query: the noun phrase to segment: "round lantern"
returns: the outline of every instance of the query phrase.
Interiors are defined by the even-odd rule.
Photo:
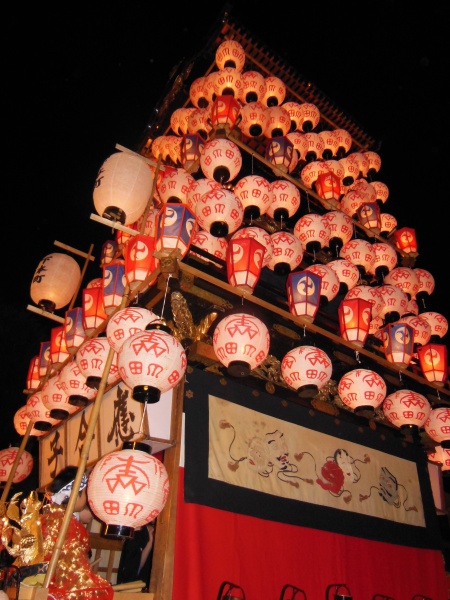
[[[377,174],[381,167],[381,159],[380,155],[373,151],[365,151],[362,153],[368,162],[367,176],[371,178]]]
[[[95,209],[99,215],[114,221],[118,221],[122,224],[135,222],[142,215],[151,196],[153,181],[153,174],[147,162],[139,155],[126,152],[118,152],[106,159],[100,168],[94,187],[93,197]]]
[[[281,105],[284,101],[286,94],[286,87],[282,80],[275,76],[269,76],[265,78],[266,90],[265,94],[261,100],[263,104],[267,107],[277,106]]]
[[[20,449],[16,447],[10,447],[0,451],[0,482],[4,482],[8,481],[14,462]],[[28,477],[32,470],[33,466],[33,456],[27,451],[23,449],[17,467],[12,480],[13,485],[19,483]]]
[[[418,346],[426,345],[430,339],[431,335],[431,327],[428,322],[419,315],[408,315],[400,318],[398,322],[402,323],[406,323],[412,327],[414,332],[413,336],[414,346],[416,350]]]
[[[446,471],[450,470],[450,449],[446,449],[442,448],[443,447],[439,445],[434,448],[434,452],[428,452],[427,457],[430,462],[440,464],[442,471]]]
[[[37,391],[29,397],[26,403],[28,418],[33,421],[33,429],[43,433],[49,431],[54,426],[58,424],[59,420],[50,416],[50,412],[43,403],[42,395],[42,391]]]
[[[433,408],[429,413],[424,425],[424,429],[431,439],[438,443],[445,449],[450,448],[450,407],[441,407],[439,408]]]
[[[131,388],[133,398],[139,402],[152,404],[158,402],[162,393],[174,388],[182,379],[186,369],[187,363],[185,350],[179,341],[167,332],[165,327],[159,324],[151,323],[145,331],[140,331],[125,340],[118,355],[118,364],[120,376],[126,385]]]
[[[215,180],[203,177],[193,181],[186,195],[186,204],[189,209],[195,214],[196,205],[199,199],[205,194],[213,190],[221,189],[221,184]]]
[[[83,343],[87,335],[84,329],[83,322],[83,309],[80,307],[76,307],[66,311],[64,321],[66,346],[68,350],[70,354]]]
[[[344,157],[350,150],[353,142],[350,133],[343,129],[335,129],[334,131],[336,136],[338,140],[338,147],[337,156],[339,159]]]
[[[232,67],[225,67],[217,72],[214,81],[214,92],[215,96],[214,100],[219,96],[223,96],[230,95],[237,99],[240,98],[243,89],[242,76],[240,71]]]
[[[383,412],[386,418],[395,426],[403,430],[408,430],[414,433],[420,428],[424,427],[427,420],[430,414],[431,407],[428,401],[423,395],[408,389],[401,389],[387,396],[383,405]]]
[[[244,215],[244,209],[241,200],[230,190],[221,187],[221,189],[213,190],[203,195],[196,204],[195,213],[199,226],[213,235],[221,238],[233,233],[239,228],[242,223]]]
[[[86,378],[86,383],[88,386],[98,390],[99,385],[102,378],[109,352],[111,348],[106,337],[95,337],[85,341],[80,347],[76,355],[76,360],[81,372]],[[117,382],[119,378],[117,359],[117,353],[114,352],[110,369],[106,379],[107,384],[113,384]]]
[[[338,386],[338,394],[344,404],[356,412],[368,409],[374,409],[380,406],[383,402],[386,396],[387,387],[383,379],[375,372],[371,370],[358,368],[348,372],[340,379]]]
[[[262,136],[263,131],[265,127],[267,119],[266,108],[260,101],[255,101],[243,106],[241,110],[241,120],[239,126],[242,133],[248,137],[253,138]]]
[[[289,112],[281,106],[274,106],[266,109],[267,118],[265,128],[263,132],[264,136],[268,138],[272,138],[284,136],[289,133],[291,124]]]
[[[219,70],[228,67],[236,68],[239,72],[243,70],[245,62],[245,51],[241,44],[235,40],[231,39],[227,39],[218,45],[215,55],[215,63]]]
[[[381,213],[380,218],[381,222],[380,233],[381,236],[387,238],[391,233],[397,226],[397,219],[393,215],[386,213]]]
[[[378,181],[371,181],[371,185],[375,190],[376,200],[381,207],[385,203],[389,196],[389,189],[385,183]]]
[[[330,235],[330,230],[328,225],[328,221],[324,219],[322,215],[314,213],[308,213],[299,218],[293,229],[294,235],[300,239],[304,251],[311,253],[315,253],[328,246]]]
[[[396,266],[398,259],[397,253],[396,252],[392,245],[382,242],[374,242],[372,245],[375,255],[375,260],[371,267],[369,272],[377,277],[377,278],[382,280]]]
[[[59,372],[58,374],[48,379],[42,387],[41,394],[42,401],[44,405],[49,411],[50,417],[60,420],[66,419],[71,414],[77,411],[77,407],[69,402],[69,398],[61,382]]]
[[[376,315],[384,318],[385,323],[392,323],[399,320],[406,312],[408,301],[407,295],[398,287],[387,284],[377,287],[380,293],[383,301],[383,305],[381,311]]]
[[[324,304],[332,301],[337,295],[340,289],[340,282],[334,270],[326,264],[319,263],[315,263],[308,266],[305,270],[312,272],[320,276],[321,280],[321,302]]]
[[[402,289],[409,299],[414,299],[419,289],[419,282],[414,269],[405,267],[396,267],[387,274],[384,279],[384,284],[390,284]]]
[[[343,259],[337,259],[329,262],[327,264],[336,274],[339,281],[339,289],[338,294],[345,294],[356,286],[360,278],[360,274],[358,268],[350,261]]]
[[[320,112],[316,105],[309,103],[300,103],[301,111],[301,117],[298,124],[298,129],[304,133],[308,133],[316,128],[320,121]]]
[[[178,159],[180,163],[186,162],[186,144],[184,147],[184,154],[182,160],[182,139],[186,140],[187,136],[198,135],[203,141],[207,139],[212,128],[210,120],[211,110],[210,108],[198,108],[190,114],[188,120],[188,133],[184,134],[183,138],[178,138],[179,148],[179,154]],[[227,98],[234,102],[234,98],[227,96]],[[217,98],[213,104],[213,108],[217,100]],[[203,143],[202,146],[201,151],[203,151]],[[176,164],[176,160],[172,162]],[[200,157],[199,153],[198,159]]]
[[[67,395],[69,404],[76,407],[85,407],[88,403],[90,401],[95,399],[97,393],[96,389],[88,386],[86,382],[86,378],[82,373],[75,359],[73,360],[62,368],[59,374],[59,382],[66,395]]]
[[[290,133],[300,129],[300,124],[302,120],[302,111],[301,104],[297,102],[291,101],[282,103],[282,108],[286,110],[289,114],[290,120],[291,121],[290,126]]]
[[[272,203],[273,195],[270,183],[266,178],[256,175],[249,175],[238,180],[233,190],[236,196],[241,200],[244,210],[244,219],[256,219],[265,214]]]
[[[243,313],[235,313],[220,320],[215,327],[213,335],[213,348],[218,359],[227,369],[229,374],[236,377],[246,377],[265,360],[268,354],[270,345],[270,337],[268,329],[262,321],[254,316]]]
[[[337,257],[342,246],[352,239],[354,231],[354,225],[352,219],[342,211],[338,210],[331,210],[324,213],[323,217],[328,223],[330,233],[329,248],[335,252],[336,257]]]
[[[319,135],[313,132],[303,133],[308,145],[308,150],[305,157],[306,162],[310,162],[320,160],[322,156],[324,149],[323,142]]]
[[[330,381],[332,373],[332,362],[328,355],[321,349],[313,346],[305,345],[293,349],[286,354],[282,360],[281,367],[281,374],[286,384],[293,389],[296,390],[301,397],[309,397],[313,396],[324,386]]]
[[[144,443],[126,443],[121,451],[115,451],[105,455],[96,463],[89,476],[87,489],[90,509],[102,523],[101,534],[107,537],[133,537],[135,529],[145,525],[155,519],[163,509],[167,500],[169,492],[169,481],[167,472],[164,464],[150,454],[150,447]]]
[[[431,295],[435,288],[435,281],[433,275],[428,271],[424,269],[420,268],[414,268],[413,270],[417,277],[419,284],[419,289],[416,295],[416,299],[421,301],[425,308],[425,300]]]
[[[41,309],[52,313],[57,309],[67,306],[78,288],[81,276],[81,271],[77,262],[71,256],[61,253],[54,253],[46,256],[41,260],[34,274],[30,288],[30,294],[32,299]]]
[[[372,304],[368,301],[362,298],[348,299],[343,298],[338,308],[338,313],[340,332],[342,338],[353,343],[358,346],[363,347],[369,334],[371,319]]]
[[[158,186],[158,190],[160,198],[163,203],[179,203],[186,204],[186,198],[188,190],[195,180],[193,176],[188,173],[184,168],[177,168],[165,173]]]
[[[378,288],[365,285],[357,285],[346,293],[345,299],[360,298],[367,299],[372,305],[372,319],[375,319],[380,316],[381,311],[384,305],[383,299],[380,293]]]
[[[306,155],[308,151],[309,144],[304,134],[298,131],[289,132],[286,137],[291,141],[301,161],[306,161]]]
[[[309,188],[309,189],[313,189],[313,187],[317,181],[320,175],[325,174],[329,174],[329,170],[326,166],[323,161],[314,160],[308,163],[302,168],[301,173],[301,179],[305,186]]]
[[[448,322],[446,318],[440,313],[432,311],[427,311],[420,313],[421,317],[427,320],[431,327],[431,342],[436,341],[445,336],[448,330]]]
[[[159,317],[151,311],[145,308],[129,306],[116,312],[110,319],[106,328],[106,337],[110,346],[118,353],[123,345],[124,341],[136,333],[145,330],[148,324],[160,321]]]
[[[205,76],[204,86],[204,96],[208,103],[208,107],[214,101],[215,97],[215,89],[214,85],[215,79],[219,71],[213,71]]]
[[[285,276],[299,266],[302,260],[304,252],[301,242],[297,237],[285,230],[281,230],[270,235],[273,246],[273,252],[272,257],[267,267],[278,275]]]
[[[174,133],[179,136],[184,135],[188,133],[188,120],[190,115],[195,111],[195,107],[185,107],[176,109],[171,115],[170,120],[171,129]],[[156,144],[161,138],[156,138],[152,145],[152,152],[154,157],[158,158],[160,153],[162,149],[160,144]],[[158,146],[155,149],[155,144]]]
[[[337,156],[339,145],[339,141],[334,131],[324,130],[318,133],[324,145],[324,150],[322,155],[325,160],[331,160],[332,158]]]
[[[231,240],[235,239],[244,238],[253,238],[262,244],[265,248],[265,254],[264,252],[262,267],[267,266],[270,262],[272,258],[273,252],[273,244],[271,236],[266,230],[260,227],[254,226],[250,226],[239,229],[235,232],[231,238]]]
[[[272,202],[267,211],[268,216],[279,222],[284,221],[291,217],[296,213],[300,206],[301,198],[299,189],[292,183],[284,179],[278,179],[271,182],[272,198]]]
[[[202,250],[206,253],[222,261],[226,261],[226,256],[228,245],[227,238],[223,237],[220,238],[212,235],[210,232],[200,229],[192,237],[189,255],[199,257],[207,262],[214,262],[204,254],[195,251],[196,248]]]
[[[32,408],[25,405],[16,411],[15,415],[14,413],[13,423],[15,430],[20,436],[24,436],[27,431],[30,420],[29,410]],[[42,430],[34,427],[34,420],[33,424],[29,433],[29,435],[39,437],[43,435],[52,427],[51,422],[47,428],[44,427]],[[47,420],[51,418],[43,417]],[[56,420],[54,424],[58,423]]]
[[[339,159],[339,161],[344,170],[344,175],[342,179],[343,186],[349,186],[357,180],[359,176],[360,172],[360,168],[359,164],[354,155],[351,154],[343,158]]]
[[[349,217],[354,218],[358,218],[358,211],[368,203],[364,195],[359,191],[354,189],[350,189],[343,196],[340,202],[340,210],[346,213]],[[381,230],[381,219],[378,224]],[[362,220],[358,219],[359,223]]]
[[[189,98],[193,105],[198,108],[206,108],[209,103],[205,96],[204,90],[205,82],[205,77],[198,77],[190,84],[189,93]]]
[[[259,101],[263,98],[266,92],[266,83],[263,75],[257,71],[250,70],[242,73],[242,84],[243,84],[241,96],[241,100],[245,105]],[[262,105],[265,110],[264,105]]]
[[[227,139],[221,138],[217,138],[206,143],[200,158],[200,166],[204,176],[224,184],[234,179],[238,175],[242,165],[242,156],[239,147],[233,142]]]
[[[339,253],[340,258],[343,258],[348,260],[356,265],[362,277],[369,273],[375,261],[375,253],[372,244],[365,240],[356,238],[358,239],[352,239],[343,245]]]

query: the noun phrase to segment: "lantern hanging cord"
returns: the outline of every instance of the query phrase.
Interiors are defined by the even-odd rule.
[[[160,319],[163,320],[163,318],[165,307],[166,301],[169,285],[170,278],[173,276],[169,273],[167,279],[166,283],[166,287],[164,295],[163,303],[161,311]]]

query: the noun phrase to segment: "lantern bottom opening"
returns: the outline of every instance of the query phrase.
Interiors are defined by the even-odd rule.
[[[39,301],[38,305],[40,309],[50,313],[54,313],[56,306],[55,302],[45,299],[43,299]]]
[[[132,397],[137,401],[143,403],[155,404],[160,400],[161,392],[158,388],[152,386],[146,385],[141,385],[133,387],[133,392]]]
[[[86,380],[86,385],[91,388],[94,389],[98,390],[101,381],[101,377],[95,376],[88,376]]]
[[[250,375],[251,370],[249,364],[244,361],[231,361],[227,368],[228,372],[231,376],[238,377],[246,377]]]
[[[81,408],[85,407],[88,403],[88,399],[85,397],[81,395],[70,395],[68,401],[72,406],[82,407]]]
[[[109,219],[116,222],[120,222],[123,225],[125,225],[126,214],[123,210],[117,207],[113,206],[107,206],[102,215],[103,218]]]
[[[113,538],[133,538],[134,534],[135,528],[129,526],[119,525],[103,524],[101,530],[101,534],[106,537]]]
[[[36,430],[41,431],[48,431],[50,430],[52,426],[49,422],[43,421],[36,421],[33,426]]]
[[[308,385],[301,386],[297,389],[297,393],[300,397],[305,398],[309,398],[315,396],[318,392],[318,386],[314,384],[306,384]]]
[[[68,417],[70,413],[66,410],[62,409],[52,409],[49,414],[51,418],[59,420],[63,420],[67,418]]]

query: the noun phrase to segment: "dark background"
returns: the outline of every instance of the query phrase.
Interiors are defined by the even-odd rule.
[[[24,390],[29,362],[57,324],[27,310],[31,280],[38,263],[45,255],[58,250],[52,243],[57,240],[86,252],[93,242],[97,266],[102,243],[112,235],[106,227],[89,219],[94,210],[92,191],[97,173],[104,160],[115,152],[115,144],[136,149],[176,64],[201,50],[226,5],[186,3],[181,7],[164,3],[132,1],[125,3],[80,3],[54,8],[11,6],[3,28],[3,182],[3,276],[1,300],[1,400],[0,449],[21,443],[13,425],[13,414],[27,402]],[[388,186],[390,194],[383,211],[395,215],[399,227],[415,228],[420,252],[415,265],[431,271],[437,286],[426,307],[449,318],[448,304],[449,190],[448,183],[449,109],[448,80],[450,56],[448,29],[450,10],[443,2],[429,2],[413,8],[410,4],[383,0],[376,3],[276,3],[272,6],[256,1],[239,1],[230,12],[261,42],[306,77],[380,141],[379,153],[383,163],[378,178]]]

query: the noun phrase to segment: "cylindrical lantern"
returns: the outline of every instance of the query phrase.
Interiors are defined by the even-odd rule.
[[[393,236],[395,243],[396,247],[400,250],[408,254],[412,253],[414,254],[418,252],[418,248],[415,230],[412,228],[404,227],[394,232]]]
[[[378,288],[365,285],[357,285],[347,292],[344,299],[363,298],[371,302],[372,306],[372,319],[379,317],[379,316],[384,304],[383,299],[378,289]]]
[[[127,283],[125,275],[125,260],[114,260],[114,261],[103,266],[103,304],[106,315],[110,315],[121,304]]]
[[[82,373],[86,378],[86,384],[91,387],[97,390],[103,375],[110,348],[109,344],[106,337],[97,337],[86,340],[80,347],[76,355],[76,361]],[[114,352],[112,363],[106,380],[107,384],[112,384],[118,381],[120,377],[118,372],[117,357],[117,353]]]
[[[125,340],[118,354],[118,362],[119,372],[125,384],[132,389],[133,398],[139,402],[152,404],[158,402],[162,393],[175,387],[183,378],[187,365],[186,354],[183,347],[179,341],[167,332],[163,326],[154,324],[149,324],[146,330],[137,332],[129,338]]]
[[[153,312],[145,308],[140,307],[128,306],[116,312],[110,319],[107,325],[106,332],[106,336],[109,344],[118,354],[125,340],[129,338],[137,332],[145,330],[148,325],[155,322],[160,322],[160,318]]]
[[[197,224],[195,215],[186,205],[172,204],[164,204],[156,219],[155,252],[156,257],[160,259],[174,254],[179,258],[183,258],[188,252],[192,237],[197,229]]]
[[[299,238],[305,251],[311,253],[315,253],[328,246],[330,235],[330,231],[327,220],[321,215],[316,213],[307,213],[298,219],[294,227],[293,233]]]
[[[369,334],[370,323],[372,319],[372,305],[369,301],[362,298],[348,299],[343,298],[338,308],[338,315],[340,331],[342,338],[355,344],[355,345],[363,347]]]
[[[32,390],[38,388],[40,385],[39,362],[39,355],[35,355],[30,361],[26,381],[26,386],[27,390]]]
[[[133,537],[135,529],[145,525],[155,519],[164,507],[169,493],[169,480],[164,464],[150,454],[148,445],[141,442],[133,444],[125,443],[122,451],[115,451],[105,455],[96,463],[89,476],[87,488],[90,508],[95,515],[102,523],[101,534],[107,537]]]
[[[405,323],[396,322],[387,324],[381,331],[382,339],[386,358],[389,362],[397,364],[401,367],[407,367],[411,360],[414,350],[414,331],[412,327]]]
[[[427,399],[423,395],[408,389],[400,389],[386,397],[383,406],[383,412],[386,418],[395,426],[403,430],[409,430],[416,434],[418,429],[424,426],[430,414],[431,407]]]
[[[50,417],[60,420],[66,419],[71,414],[77,411],[77,407],[69,402],[69,398],[60,380],[60,374],[57,374],[46,381],[42,388],[41,393],[42,401],[44,405],[49,411]]]
[[[448,369],[447,348],[445,344],[428,343],[418,348],[417,351],[422,372],[425,378],[430,382],[434,383],[439,386],[443,386],[447,383],[449,375]]]
[[[198,201],[196,205],[195,212],[199,226],[213,235],[217,237],[224,237],[235,232],[239,228],[242,223],[244,215],[244,209],[241,200],[230,190],[223,188],[222,188],[205,193]]]
[[[321,291],[321,284],[322,278],[317,274],[306,270],[304,271],[297,271],[289,274],[286,282],[288,306],[291,313],[308,321],[313,322],[319,308]]]
[[[319,173],[319,174],[315,183],[316,194],[321,198],[324,207],[330,210],[338,208],[341,194],[341,179],[332,171]]]
[[[144,159],[137,154],[125,152],[118,152],[106,159],[100,168],[95,184],[93,195],[94,205],[98,214],[114,221],[118,221],[122,224],[133,223],[142,215],[151,196],[153,181],[153,175],[150,167]]]
[[[87,335],[84,329],[83,322],[83,309],[80,307],[76,307],[66,311],[64,321],[66,345],[69,353],[73,351],[83,343]]]
[[[40,378],[44,378],[47,374],[51,366],[51,359],[50,348],[51,344],[50,341],[40,342],[39,363],[39,374]]]
[[[200,166],[204,176],[219,182],[223,185],[228,182],[236,178],[240,171],[242,164],[242,156],[239,147],[233,142],[227,139],[221,138],[208,141],[205,145],[200,160]]]
[[[356,412],[369,409],[374,409],[380,406],[383,402],[386,396],[387,389],[386,384],[382,378],[374,371],[366,369],[357,368],[348,372],[341,377],[338,386],[338,394],[344,404]]]
[[[271,188],[273,196],[271,205],[268,208],[267,212],[268,216],[279,222],[283,222],[294,215],[300,207],[301,199],[299,188],[292,183],[284,179],[273,180],[271,184]]]
[[[20,448],[14,447],[10,447],[0,451],[0,481],[4,482],[8,481],[11,471]],[[20,457],[16,470],[13,476],[12,483],[15,484],[19,483],[28,477],[32,470],[33,466],[33,457],[28,451],[23,450]]]
[[[81,275],[81,271],[77,262],[71,256],[61,253],[54,253],[48,255],[41,260],[34,274],[30,289],[30,294],[32,299],[41,309],[52,313],[57,309],[64,307],[69,303],[78,287]]]
[[[278,136],[270,139],[267,145],[265,155],[266,160],[279,169],[283,173],[291,173],[294,169],[298,162],[298,156],[291,141],[285,136]]]
[[[26,404],[27,410],[27,415],[33,422],[33,429],[34,429],[40,432],[47,432],[54,426],[59,423],[59,420],[50,416],[50,412],[43,403],[42,395],[42,391],[36,391],[35,393],[28,397]]]
[[[265,360],[268,354],[270,345],[270,335],[266,326],[259,318],[243,313],[235,313],[220,320],[215,327],[213,335],[213,347],[218,360],[226,367],[229,374],[236,377],[245,377]]]
[[[82,373],[75,359],[73,360],[62,368],[59,374],[59,382],[62,388],[67,395],[69,404],[78,407],[85,407],[89,401],[94,400],[97,393],[96,389],[88,386],[86,382],[86,377]]]
[[[266,230],[260,227],[254,226],[249,226],[237,230],[233,235],[231,239],[247,238],[251,238],[255,239],[261,243],[265,248],[265,254],[264,252],[262,267],[267,266],[270,262],[272,258],[273,252],[273,244],[271,236]]]
[[[82,290],[82,305],[83,327],[87,336],[91,334],[106,320],[108,316],[105,311],[103,303],[103,287],[87,287]]]
[[[434,408],[430,411],[427,419],[424,425],[424,429],[431,439],[438,443],[445,449],[450,448],[450,407],[437,407],[439,408]]]
[[[313,396],[324,386],[330,381],[332,373],[332,362],[328,355],[321,349],[313,346],[305,345],[293,349],[286,354],[282,360],[281,365],[281,374],[286,384],[293,389],[297,391],[300,396],[305,397],[309,397]]]
[[[155,246],[155,238],[144,234],[137,234],[129,239],[126,244],[125,250],[125,276],[131,290],[135,290],[157,267],[160,261],[154,256]],[[157,277],[155,277],[140,291],[145,291],[149,286],[156,282]]]
[[[254,238],[232,238],[229,242],[226,257],[228,283],[247,292],[252,293],[260,277],[266,247]]]
[[[273,246],[273,252],[271,260],[267,265],[269,269],[274,271],[278,275],[283,276],[287,275],[297,267],[301,263],[304,253],[302,245],[300,241],[297,237],[285,230],[281,230],[270,235]]]
[[[197,172],[200,166],[200,158],[204,148],[205,142],[203,138],[197,133],[192,134],[185,134],[182,139],[180,149],[180,162],[182,166],[189,174]]]

